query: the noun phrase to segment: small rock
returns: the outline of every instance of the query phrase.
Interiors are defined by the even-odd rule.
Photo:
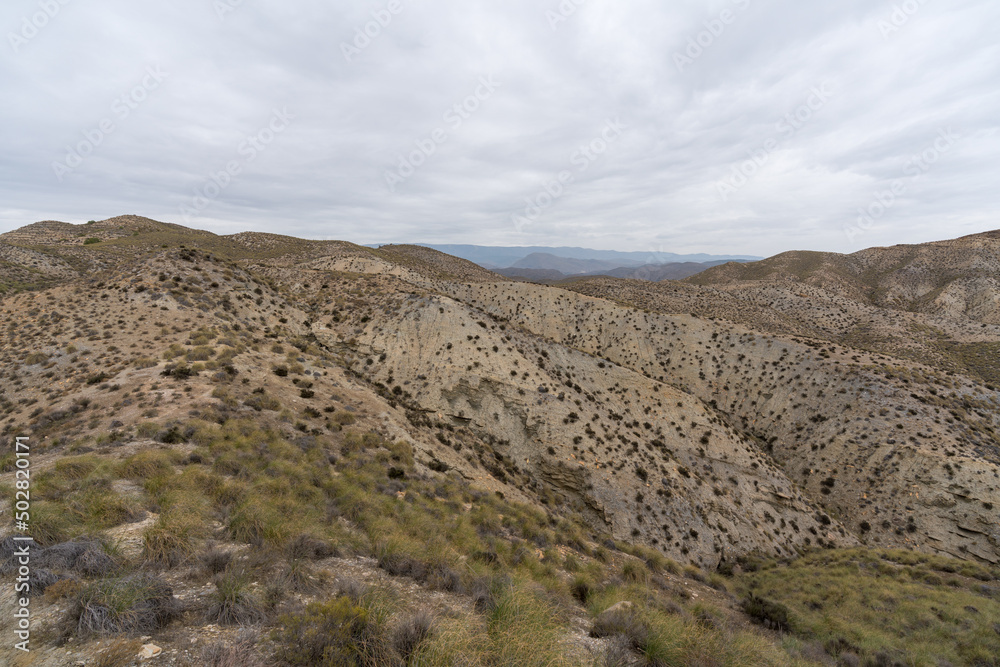
[[[162,648],[154,644],[145,644],[137,656],[142,660],[147,660],[159,656],[162,652]]]

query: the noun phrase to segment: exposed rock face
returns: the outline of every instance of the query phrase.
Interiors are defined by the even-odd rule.
[[[463,286],[455,291],[487,312],[552,339],[605,358],[651,378],[680,387],[712,405],[734,427],[757,438],[794,479],[853,528],[880,544],[917,545],[949,553],[962,553],[995,563],[1000,555],[1000,530],[993,507],[1000,506],[1000,444],[995,436],[1000,423],[1000,395],[994,390],[924,368],[923,387],[897,377],[872,355],[825,347],[816,342],[759,335],[742,327],[690,317],[641,312],[596,299],[570,299],[560,291],[537,286],[504,284]],[[920,495],[948,493],[966,488],[961,511],[920,501]]]
[[[547,340],[484,316],[466,305],[444,296],[409,300],[396,317],[371,324],[357,339],[376,361],[369,365],[359,359],[355,367],[387,387],[399,386],[420,409],[481,434],[494,446],[485,461],[469,455],[471,464],[479,463],[500,479],[521,480],[538,493],[555,495],[555,501],[608,526],[616,538],[646,542],[672,555],[714,566],[723,554],[756,550],[781,555],[810,544],[852,544],[856,539],[809,502],[753,440],[722,421],[716,413],[691,395],[622,365],[608,363],[586,353]],[[484,293],[503,292],[508,285],[483,284]],[[567,304],[581,300],[573,295],[561,297]],[[317,332],[320,341],[330,334]]]

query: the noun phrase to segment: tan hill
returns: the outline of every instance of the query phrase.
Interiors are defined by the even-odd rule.
[[[707,318],[719,318],[745,326],[751,330],[784,336],[797,335],[840,344],[856,349],[930,366],[947,373],[958,373],[989,384],[1000,385],[1000,326],[971,320],[882,308],[858,301],[803,283],[762,282],[754,284],[739,283],[730,287],[698,287],[682,282],[647,283],[643,282],[595,278],[568,282],[561,287],[583,294],[609,299],[627,306],[664,313],[687,313]]]
[[[783,600],[754,570],[782,563],[789,576],[801,576],[823,558],[881,565],[884,576],[919,578],[921,614],[937,604],[955,608],[964,629],[947,647],[918,636],[939,659],[970,664],[999,643],[988,620],[1000,612],[992,568],[999,563],[1000,395],[948,346],[990,346],[1000,342],[997,326],[962,316],[903,312],[800,281],[799,309],[790,307],[781,280],[711,287],[600,278],[554,287],[516,283],[468,262],[419,246],[367,247],[257,233],[220,236],[129,215],[79,226],[41,222],[1,236],[4,330],[0,352],[2,436],[31,438],[32,502],[29,532],[39,543],[37,588],[51,588],[39,610],[47,638],[41,665],[71,660],[60,636],[92,659],[106,635],[152,636],[186,664],[223,664],[189,640],[225,642],[211,650],[239,665],[264,654],[276,664],[317,664],[325,651],[344,651],[363,664],[455,664],[459,653],[471,664],[620,664],[645,656],[645,664],[696,663],[703,648],[741,664],[827,664],[831,657],[909,660],[910,649],[888,633],[871,644],[847,613],[842,632],[813,628],[814,600],[788,597],[792,610],[753,597],[758,587]],[[17,456],[12,450],[0,458],[0,572],[7,563]],[[798,633],[820,647],[788,649],[752,627],[753,620]],[[855,336],[860,321],[881,332],[867,352],[833,340]],[[891,353],[910,330],[923,333],[905,350],[938,354],[926,365]],[[357,658],[358,645],[329,628],[356,628],[379,657]],[[238,640],[240,623],[270,633]],[[951,570],[950,589],[932,573]],[[15,602],[0,596],[6,619]],[[900,580],[898,597],[915,594]]]
[[[790,291],[796,283],[820,287],[827,292],[879,307],[956,318],[965,318],[989,324],[1000,324],[1000,232],[989,232],[948,241],[868,249],[849,255],[808,252],[789,252],[758,262],[747,264],[730,263],[709,270],[688,279],[691,284],[732,289],[742,286],[780,284]]]
[[[788,476],[868,540],[892,545],[919,544],[924,548],[975,555],[991,563],[997,562],[999,542],[994,515],[1000,459],[996,389],[923,366],[804,339],[763,336],[745,328],[721,321],[624,309],[603,300],[568,299],[562,291],[529,285],[473,286],[461,294],[490,313],[553,340],[609,360],[652,379],[671,384],[715,407],[720,417],[781,462]],[[962,514],[954,513],[953,497],[969,498]],[[923,493],[921,503],[911,500],[916,493]]]

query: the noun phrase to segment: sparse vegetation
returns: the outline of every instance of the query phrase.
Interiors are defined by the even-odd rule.
[[[877,664],[885,659],[903,664],[988,664],[1000,654],[1000,638],[994,626],[1000,615],[1000,574],[961,561],[904,551],[873,551],[857,549],[812,554],[786,565],[741,576],[740,586],[749,591],[743,605],[750,616],[776,629],[792,630],[798,635],[821,644],[834,656]],[[945,584],[940,575],[965,569],[966,575]],[[991,579],[994,585],[983,585],[982,579]]]
[[[259,235],[211,236],[129,217],[99,223],[100,247],[82,249],[79,229],[23,246],[42,264],[59,261],[60,272],[42,280],[0,263],[3,304],[11,326],[4,330],[4,386],[0,398],[5,434],[32,436],[31,519],[40,618],[69,617],[38,634],[41,644],[71,639],[81,658],[102,665],[131,660],[135,637],[151,636],[192,665],[335,664],[424,665],[995,664],[998,574],[986,564],[997,553],[989,537],[997,503],[995,443],[999,427],[991,353],[1000,335],[993,324],[952,321],[920,301],[886,307],[879,292],[848,299],[808,281],[769,282],[769,267],[716,268],[710,291],[688,284],[586,279],[565,287],[602,298],[587,300],[566,289],[510,283],[424,248],[367,248]],[[781,270],[875,289],[883,277],[853,274],[827,255],[808,255]],[[14,498],[19,458],[0,451],[0,495]],[[756,286],[714,278],[729,272],[766,280]],[[0,540],[0,569],[9,568],[10,549]],[[964,560],[929,555],[944,547]]]
[[[101,636],[138,635],[155,631],[164,626],[177,614],[178,609],[169,587],[156,577],[147,575],[130,575],[125,577],[99,580],[81,590],[68,617],[75,625],[76,632],[83,637],[93,634]]]

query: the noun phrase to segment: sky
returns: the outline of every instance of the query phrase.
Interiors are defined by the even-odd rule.
[[[0,10],[0,233],[43,219],[76,223],[131,213],[223,234],[249,230],[367,243],[398,242],[573,246],[634,251],[769,255],[794,249],[852,252],[866,247],[938,240],[1000,228],[1000,37],[1000,4],[994,0],[682,0],[666,3],[649,0],[341,0],[175,0],[167,4],[104,0],[6,0]]]

